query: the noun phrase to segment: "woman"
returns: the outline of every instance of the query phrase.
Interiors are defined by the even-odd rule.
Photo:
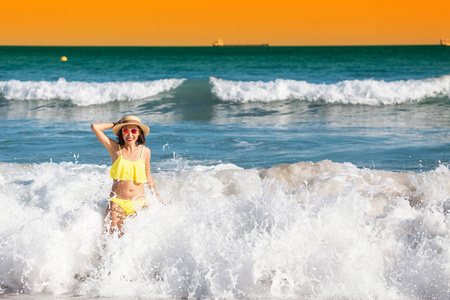
[[[155,193],[159,200],[165,205],[157,193],[155,184],[150,172],[150,162],[151,152],[149,148],[144,146],[145,141],[145,137],[150,131],[149,127],[141,123],[140,119],[135,116],[125,116],[116,123],[92,123],[91,128],[98,139],[109,151],[113,165],[111,166],[110,176],[114,179],[110,195],[109,204],[106,213],[107,218],[110,222],[110,233],[119,231],[119,236],[123,235],[122,227],[125,219],[129,216],[134,214],[141,208],[145,207],[146,201],[144,191],[144,183],[147,183],[150,189]],[[103,131],[111,128],[118,138],[116,142],[108,137]]]

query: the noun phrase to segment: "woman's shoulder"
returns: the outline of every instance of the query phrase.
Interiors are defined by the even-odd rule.
[[[151,151],[149,147],[142,145],[141,144],[143,156],[151,155]]]

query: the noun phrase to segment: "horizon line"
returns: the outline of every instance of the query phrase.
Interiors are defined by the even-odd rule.
[[[156,47],[171,47],[175,48],[190,47],[216,48],[238,48],[242,47],[257,48],[250,45],[248,47],[244,44],[237,47],[226,47],[207,45],[113,45],[115,44],[109,45],[60,45],[56,44],[52,45],[45,45],[23,44],[0,44],[0,47]],[[348,44],[340,45],[342,44],[319,45],[271,45],[268,42],[268,47],[365,47],[388,46],[431,46],[436,45],[440,46],[440,43],[426,44]]]

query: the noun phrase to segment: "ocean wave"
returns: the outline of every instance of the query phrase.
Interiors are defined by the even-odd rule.
[[[273,81],[266,82],[260,81],[233,81],[220,79],[211,77],[210,82],[213,86],[212,92],[220,99],[225,101],[240,102],[268,102],[286,100],[324,101],[328,103],[356,104],[371,105],[390,105],[423,101],[432,98],[446,98],[450,97],[450,76],[446,75],[438,78],[431,78],[419,80],[404,80],[388,82],[370,79],[366,80],[347,80],[331,84],[317,84],[300,81],[280,79]]]
[[[0,92],[6,100],[69,100],[76,105],[83,106],[108,103],[114,101],[129,101],[141,99],[157,95],[158,94],[178,87],[185,79],[164,79],[151,81],[137,82],[106,82],[102,83],[90,82],[82,82],[78,81],[68,82],[62,78],[55,82],[45,81],[20,81],[16,80],[0,81]]]
[[[342,298],[375,299],[449,299],[449,249],[450,170],[442,165],[430,172],[402,173],[358,168],[350,163],[342,164],[326,160],[317,163],[305,162],[274,166],[266,170],[244,169],[234,165],[198,166],[177,171],[153,173],[159,192],[168,205],[164,207],[147,192],[150,207],[125,222],[125,234],[120,240],[103,236],[103,221],[111,182],[107,166],[68,163],[16,164],[0,164],[0,182],[3,192],[0,197],[3,213],[0,219],[0,293],[35,294],[100,297],[165,298],[296,298],[319,299]]]

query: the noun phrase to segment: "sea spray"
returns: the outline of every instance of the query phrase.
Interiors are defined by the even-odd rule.
[[[160,193],[168,206],[163,206],[146,190],[150,207],[125,223],[125,235],[121,238],[106,236],[104,230],[104,216],[111,183],[106,166],[65,163],[49,163],[29,165],[0,164],[0,202],[5,212],[1,220],[0,285],[3,292],[62,294],[94,297],[141,297],[242,298],[281,297],[323,299],[335,298],[394,299],[449,298],[449,261],[448,212],[450,208],[450,170],[442,165],[432,171],[419,173],[401,173],[357,168],[353,164],[322,161],[317,163],[303,162],[261,170],[240,168],[234,165],[198,166],[153,174]]]

